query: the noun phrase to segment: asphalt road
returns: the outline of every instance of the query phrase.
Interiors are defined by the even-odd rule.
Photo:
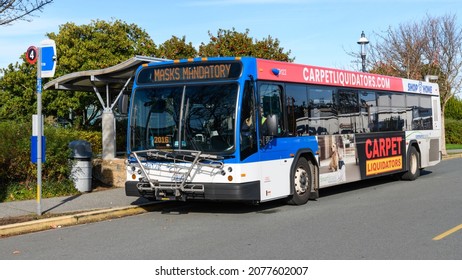
[[[443,161],[435,167],[424,170],[422,176],[415,181],[395,181],[390,178],[376,179],[322,190],[320,199],[303,206],[289,206],[276,201],[256,206],[233,203],[187,203],[169,206],[165,209],[136,216],[0,239],[0,259],[198,259],[303,259],[320,260],[343,259],[408,259],[412,260],[437,259],[462,259],[462,229],[450,234],[449,230],[462,224],[462,158]],[[440,240],[432,240],[439,235]]]

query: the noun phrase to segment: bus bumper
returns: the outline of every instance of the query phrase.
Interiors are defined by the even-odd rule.
[[[251,181],[253,182],[239,183],[235,184],[229,183],[220,183],[214,184],[208,183],[204,183],[204,193],[184,193],[183,200],[210,200],[233,201],[261,201],[260,192],[260,181]],[[145,192],[141,193],[137,187],[138,182],[132,181],[125,182],[125,192],[127,196],[145,197],[151,199],[156,199],[154,192]],[[176,200],[182,200],[181,198]]]

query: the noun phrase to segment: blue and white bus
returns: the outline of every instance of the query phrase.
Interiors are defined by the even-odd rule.
[[[210,200],[243,201],[256,203],[282,199],[297,205],[305,204],[310,198],[317,198],[320,188],[396,173],[409,180],[417,179],[422,168],[437,164],[441,159],[441,113],[438,84],[372,74],[246,57],[178,59],[177,60],[143,65],[137,70],[130,100],[127,144],[128,150],[126,192],[127,196],[142,196],[154,200]]]

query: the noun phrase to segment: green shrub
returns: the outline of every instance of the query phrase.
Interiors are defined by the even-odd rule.
[[[33,166],[30,162],[30,154],[29,150],[30,144],[31,126],[27,123],[17,123],[10,121],[6,121],[4,122],[0,122],[0,135],[2,135],[0,143],[0,182],[2,185],[10,181],[19,180],[24,180],[32,175],[28,170]]]
[[[77,194],[80,192],[74,187],[72,180],[67,179],[60,182],[52,181],[44,181],[42,184],[42,198],[47,198]],[[5,186],[5,197],[0,201],[8,201],[27,200],[36,199],[37,195],[37,185],[28,186],[21,184],[15,183],[11,183]]]
[[[37,181],[37,169],[36,164],[31,163],[30,157],[31,153],[31,142],[32,126],[30,122],[1,121],[0,124],[0,134],[3,138],[0,142],[0,201],[20,199],[30,199],[31,193],[35,197]],[[102,142],[101,137],[101,132],[72,130],[73,129],[45,125],[44,134],[46,137],[46,149],[45,162],[42,167],[42,191],[43,197],[48,197],[72,194],[76,192],[70,179],[71,167],[69,143],[74,140],[84,140],[90,142],[92,146],[93,154],[101,153]]]
[[[455,97],[449,99],[445,107],[445,117],[448,118],[458,120],[462,120],[462,100],[456,96],[453,96]]]
[[[462,144],[462,120],[446,119],[445,120],[446,143],[451,144]]]

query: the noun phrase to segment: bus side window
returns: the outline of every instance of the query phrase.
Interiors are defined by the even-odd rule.
[[[273,84],[261,84],[259,88],[260,104],[260,134],[262,137],[270,135],[272,131],[268,125],[267,119],[270,118],[278,122],[274,124],[277,126],[274,136],[283,135],[284,131],[283,123],[284,123],[282,102],[283,98],[283,93],[282,86]]]
[[[324,87],[310,86],[308,89],[308,93],[309,101],[308,105],[309,115],[309,131],[313,131],[309,134],[320,135],[338,134],[339,130],[337,111],[335,101],[335,88]]]
[[[301,85],[287,84],[285,90],[286,88],[286,110],[288,118],[288,127],[287,127],[289,134],[293,136],[310,135],[309,124],[308,120],[307,95],[307,89],[305,85]]]
[[[406,118],[405,95],[400,93],[392,93],[391,97],[392,117],[394,121],[394,125],[393,127],[394,131],[403,131],[405,127],[407,121]]]
[[[377,95],[378,117],[378,131],[393,131],[392,125],[393,123],[392,113],[391,100],[391,93],[383,92],[378,92]]]
[[[361,130],[361,124],[359,116],[359,111],[358,94],[357,90],[347,89],[338,89],[337,96],[338,97],[337,104],[338,108],[337,112],[338,114],[339,130],[340,134],[357,133]]]
[[[363,91],[359,93],[360,114],[360,118],[361,128],[359,132],[363,133],[376,132],[378,128],[377,127],[377,106],[376,93],[372,91]]]
[[[254,87],[251,81],[246,81],[244,90],[244,94],[242,102],[240,118],[240,157],[241,161],[245,159],[251,155],[257,152],[256,122],[255,102],[254,91]]]
[[[433,129],[432,107],[431,102],[431,97],[429,96],[419,96],[419,100],[418,121],[418,125],[419,129],[425,130],[429,130]]]

